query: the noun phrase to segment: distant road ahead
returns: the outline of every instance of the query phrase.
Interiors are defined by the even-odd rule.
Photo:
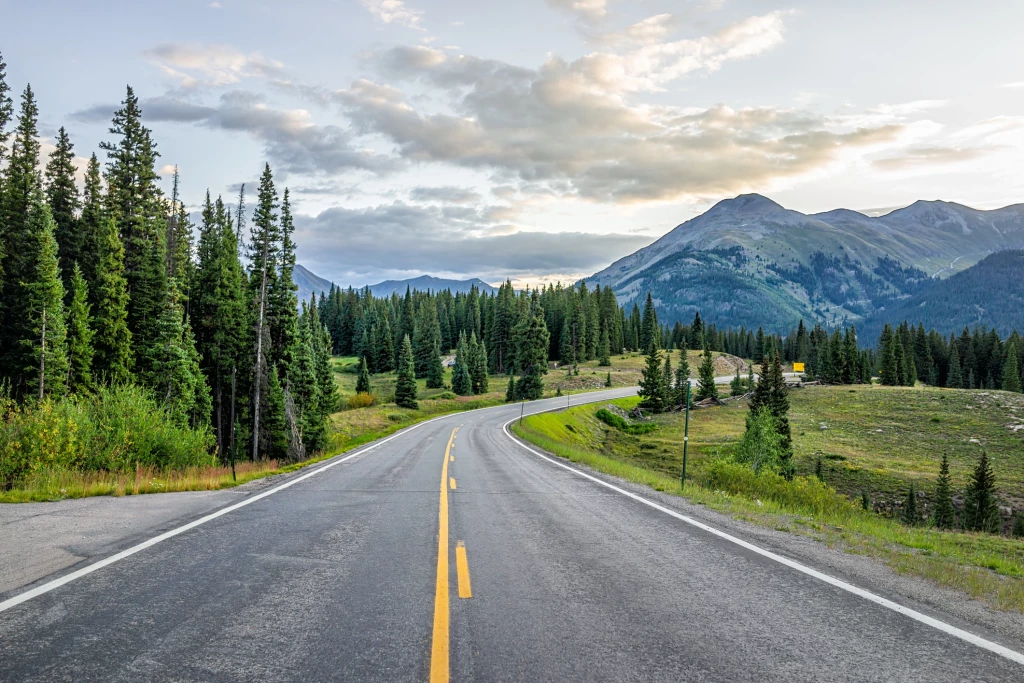
[[[326,468],[243,500],[243,506],[0,612],[0,681],[328,681],[506,681],[866,681],[1024,680],[1022,665],[704,529],[695,526],[538,455],[512,439],[502,427],[521,413],[519,404],[443,417],[403,431],[375,447],[329,462]],[[577,401],[603,400],[632,393],[632,388],[573,397]],[[566,404],[561,398],[525,404],[527,413]]]

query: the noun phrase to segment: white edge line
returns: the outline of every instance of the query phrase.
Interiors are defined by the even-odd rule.
[[[1024,654],[993,642],[863,589],[726,533],[650,500],[593,476],[539,452],[512,434],[508,428],[515,419],[505,422],[502,429],[512,441],[533,454],[573,473],[619,493],[695,527],[797,571],[877,604],[1019,664],[1024,664]]]
[[[117,562],[165,540],[172,538],[194,528],[274,494],[378,447],[421,426],[434,421],[477,410],[486,410],[493,407],[489,407],[442,415],[422,421],[401,430],[379,441],[366,445],[343,457],[331,459],[327,464],[273,488],[154,537],[53,580],[0,602],[0,613]],[[593,401],[611,400],[607,398],[598,398]],[[504,404],[495,407],[508,407]],[[542,410],[531,413],[546,412]]]

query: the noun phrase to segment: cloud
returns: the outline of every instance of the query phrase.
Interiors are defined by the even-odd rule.
[[[461,204],[475,202],[480,199],[480,194],[471,189],[453,186],[431,187],[422,186],[411,189],[410,196],[414,201],[421,202],[439,202]]]
[[[652,237],[632,235],[600,235],[577,233],[554,233],[508,230],[509,226],[486,219],[487,207],[454,207],[418,206],[395,202],[365,209],[331,208],[314,217],[298,215],[296,240],[299,245],[299,258],[307,267],[338,282],[365,283],[410,273],[401,264],[416,264],[416,273],[446,273],[493,278],[496,272],[517,277],[555,273],[584,274],[603,267],[611,259],[631,252],[651,242]]]
[[[275,170],[295,173],[318,174],[335,174],[353,170],[365,170],[380,173],[389,172],[401,165],[401,160],[358,146],[349,131],[339,125],[318,125],[313,122],[308,111],[301,109],[285,110],[268,107],[260,94],[238,90],[223,93],[216,106],[195,104],[172,96],[162,96],[143,100],[139,103],[145,123],[164,122],[191,123],[221,130],[247,133],[263,143],[264,151]],[[97,105],[72,114],[73,119],[85,122],[109,121],[117,107],[113,105]]]
[[[361,0],[365,8],[376,18],[384,24],[395,24],[421,31],[425,30],[421,25],[423,12],[406,6],[402,0]]]
[[[631,104],[631,93],[621,83],[643,77],[660,82],[693,70],[718,68],[724,61],[757,52],[775,43],[781,32],[781,14],[742,21],[717,33],[714,40],[672,42],[661,55],[673,55],[671,60],[617,61],[595,53],[571,63],[552,57],[536,70],[465,55],[455,56],[424,46],[392,48],[376,55],[375,62],[384,77],[428,89],[435,97],[447,98],[448,111],[418,111],[397,87],[363,79],[335,95],[359,134],[381,134],[395,144],[398,154],[409,161],[442,163],[494,172],[493,183],[514,186],[525,194],[546,194],[615,203],[709,197],[760,189],[777,180],[814,172],[842,158],[850,150],[866,150],[897,139],[905,124],[894,120],[861,126],[801,110],[760,107],[735,110],[724,105],[701,109]]]
[[[222,9],[222,5],[219,1],[215,1],[210,3],[209,3],[208,7],[214,9]]]
[[[990,149],[945,147],[941,146],[926,146],[922,145],[910,147],[898,155],[878,159],[872,162],[874,166],[884,170],[900,170],[910,167],[926,167],[930,168],[940,164],[950,164],[975,159],[991,151]]]
[[[547,0],[549,5],[558,9],[570,12],[581,21],[591,23],[599,21],[607,16],[607,8],[608,0]]]
[[[283,65],[278,61],[266,58],[257,52],[246,54],[229,45],[210,45],[166,43],[145,51],[144,55],[169,78],[177,82],[180,87],[190,89],[202,86],[213,87],[231,85],[245,78],[278,77],[283,73]]]
[[[1019,89],[1024,88],[1024,81],[1017,81],[1015,82],[1011,82],[1005,83],[1000,85],[1000,87],[1010,89]]]

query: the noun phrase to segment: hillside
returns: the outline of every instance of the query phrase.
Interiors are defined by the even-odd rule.
[[[933,326],[945,332],[958,331],[964,327],[979,325],[995,328],[1004,336],[1016,329],[1024,332],[1024,250],[1007,250],[989,256],[970,268],[935,283],[930,287],[910,297],[894,302],[875,313],[865,321],[864,330],[867,340],[877,336],[885,322],[924,321],[927,328]]]
[[[800,319],[827,322],[858,321],[899,300],[920,293],[933,284],[933,277],[944,278],[967,268],[995,251],[1024,247],[1024,204],[991,211],[981,211],[955,203],[922,201],[876,218],[845,209],[810,215],[787,209],[763,196],[751,194],[720,202],[705,213],[680,225],[649,246],[619,260],[587,280],[591,283],[614,288],[622,304],[641,298],[649,289],[656,298],[663,321],[690,320],[696,310],[715,324],[786,330]]]
[[[296,264],[293,274],[293,279],[298,288],[298,297],[300,301],[309,301],[313,293],[319,295],[329,291],[332,285],[331,282],[318,276],[299,264]]]

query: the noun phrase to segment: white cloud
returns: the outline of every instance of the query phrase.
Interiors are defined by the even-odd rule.
[[[568,11],[575,15],[579,20],[586,22],[596,22],[606,17],[608,0],[548,0],[548,4],[559,9]]]
[[[222,5],[219,1],[214,1],[209,4],[208,7],[214,9],[222,9]]]
[[[999,86],[1003,88],[1014,89],[1019,89],[1024,88],[1024,81],[1015,81],[1017,82],[1011,82],[1002,84]]]
[[[421,25],[423,12],[409,7],[401,0],[362,0],[363,4],[371,14],[384,24],[392,23],[416,30],[425,30]]]
[[[192,88],[201,86],[216,87],[238,83],[242,78],[279,76],[283,71],[283,65],[278,61],[266,58],[257,52],[246,54],[228,45],[210,45],[169,43],[159,45],[143,53],[168,77],[178,82],[181,87]]]

